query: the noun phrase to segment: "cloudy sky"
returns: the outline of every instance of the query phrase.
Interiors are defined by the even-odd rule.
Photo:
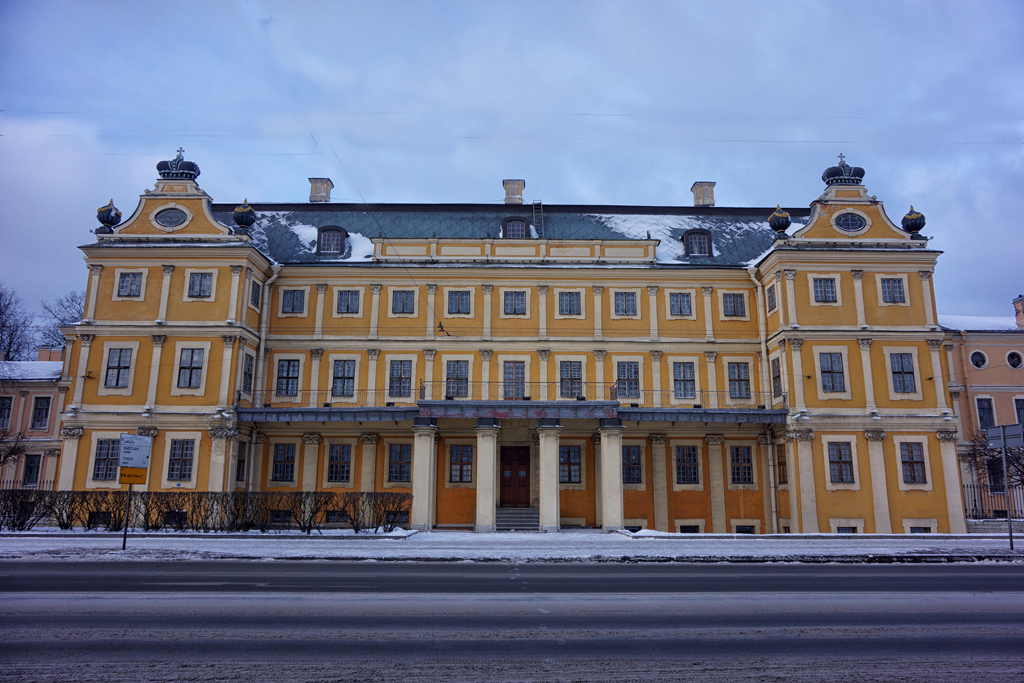
[[[691,204],[691,182],[714,179],[719,206],[806,206],[822,192],[821,172],[841,153],[867,171],[865,183],[897,223],[911,204],[926,214],[933,247],[944,250],[936,276],[940,313],[1012,315],[1011,298],[1024,291],[1021,236],[1024,198],[1024,5],[1018,1],[895,2],[602,2],[593,0],[396,2],[292,1],[60,2],[4,0],[0,9],[0,182],[6,205],[1,221],[0,281],[16,288],[30,305],[86,285],[86,270],[76,246],[91,242],[96,209],[111,197],[127,217],[156,177],[154,165],[180,147],[203,168],[199,184],[217,201],[307,201],[310,175],[334,179],[334,200],[380,202],[501,202],[501,178],[526,178],[525,198],[552,203]]]

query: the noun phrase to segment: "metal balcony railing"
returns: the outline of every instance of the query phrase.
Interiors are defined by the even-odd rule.
[[[585,382],[578,380],[568,380],[556,382],[530,382],[520,381],[474,382],[456,379],[431,382],[421,382],[419,389],[419,400],[498,401],[514,400],[521,401],[553,401],[558,400],[575,401],[616,401],[617,391],[616,386]]]
[[[356,390],[346,393],[329,390],[309,391],[283,391],[269,390],[250,392],[238,392],[238,408],[290,409],[302,409],[328,407],[385,407],[415,404],[416,398],[415,392],[410,387],[405,391],[398,390],[393,394],[388,391],[378,391]]]
[[[730,410],[773,409],[787,409],[786,395],[773,396],[772,392],[739,391],[731,392],[705,391],[668,391],[636,390],[627,386],[618,388],[617,399],[621,407]]]

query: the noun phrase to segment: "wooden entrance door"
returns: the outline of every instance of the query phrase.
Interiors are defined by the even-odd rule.
[[[501,451],[501,484],[500,507],[529,507],[529,464],[529,447],[511,446],[502,446]]]

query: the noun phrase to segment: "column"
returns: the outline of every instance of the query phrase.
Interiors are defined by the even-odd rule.
[[[786,325],[786,302],[788,298],[784,296],[782,281],[782,272],[777,270],[774,274],[774,280],[776,288],[777,304],[777,308],[779,313],[780,327]]]
[[[654,509],[654,527],[656,531],[671,531],[668,512],[668,484],[666,454],[667,435],[661,434],[649,435],[652,454],[652,477]]]
[[[211,441],[211,452],[208,477],[208,490],[212,492],[225,492],[225,473],[227,462],[227,451],[230,438],[239,436],[237,430],[226,428],[220,428],[214,427],[209,430]]]
[[[795,270],[787,269],[784,272],[786,283],[786,293],[788,316],[788,321],[791,328],[797,329],[800,327],[797,320],[795,292],[795,287],[794,283],[795,277]]]
[[[548,286],[542,285],[537,287],[538,295],[538,301],[539,335],[540,340],[547,339],[547,298]]]
[[[703,303],[703,317],[705,322],[706,332],[706,341],[714,341],[714,326],[712,300],[713,287],[702,287]]]
[[[701,404],[706,408],[718,408],[720,403],[718,399],[717,371],[716,364],[717,352],[713,351],[705,351],[705,356],[707,363],[708,385],[706,399],[701,399]],[[724,405],[724,401],[720,402]]]
[[[263,475],[263,453],[267,438],[265,434],[256,434],[254,439],[251,436],[251,457],[252,463],[250,467],[250,474],[248,477],[248,490],[253,491],[258,491],[262,490]]]
[[[308,491],[315,491],[317,487],[317,476],[319,469],[319,454],[322,437],[318,434],[306,434],[302,435],[303,451],[301,490],[305,492]]]
[[[650,333],[650,337],[651,341],[659,341],[657,295],[659,290],[659,286],[648,286],[647,288],[649,299]]]
[[[482,340],[491,340],[492,294],[493,286],[486,284],[482,286],[483,296],[483,325]]]
[[[600,420],[599,433],[601,437],[602,478],[600,483],[602,487],[602,528],[607,532],[622,530],[624,521],[623,508],[622,468],[621,456],[623,427],[619,418],[605,418]]]
[[[476,508],[475,531],[479,533],[491,533],[495,531],[495,522],[497,475],[497,437],[501,429],[492,418],[479,418],[477,422],[477,457]]]
[[[379,440],[379,435],[363,435],[360,437],[361,447],[361,464],[360,491],[365,492],[373,492],[375,489],[375,478],[377,447]]]
[[[936,398],[937,410],[944,415],[949,415],[949,411],[945,396],[945,385],[944,376],[941,365],[939,350],[942,344],[942,339],[929,339],[927,341],[930,351],[932,370],[933,382]]]
[[[958,433],[954,431],[938,431],[937,435],[940,445],[943,475],[944,480],[950,533],[955,534],[966,534],[966,529],[962,492],[960,485],[958,462],[956,450],[956,445]]]
[[[595,478],[594,476],[595,504],[595,526],[602,527],[603,518],[602,515],[602,491],[603,487],[602,468],[601,434],[593,434],[591,438],[594,448]]]
[[[155,324],[164,324],[166,321],[168,302],[170,291],[171,277],[175,268],[173,265],[162,265],[163,274],[163,278],[162,282],[158,316]]]
[[[595,359],[595,381],[597,390],[595,393],[595,400],[608,400],[608,397],[605,384],[605,366],[604,362],[606,354],[606,350],[594,350],[593,352]]]
[[[542,400],[551,400],[558,397],[557,391],[552,395],[548,389],[548,361],[550,353],[549,349],[541,349],[537,351],[539,362],[539,377],[540,387],[538,392],[533,395],[535,399]]]
[[[412,458],[412,506],[410,516],[411,528],[424,532],[431,531],[436,490],[432,483],[433,479],[432,475],[436,468],[436,448],[434,438],[437,431],[434,418],[415,418],[413,428],[414,440]]]
[[[60,462],[60,469],[57,489],[62,491],[74,489],[74,478],[77,461],[77,455],[81,436],[85,433],[82,427],[65,427],[60,430],[60,435],[63,440],[62,449],[62,456]]]
[[[653,401],[646,404],[655,407],[662,407],[661,380],[661,359],[664,353],[659,350],[651,350],[650,353],[652,360],[652,381]]]
[[[539,444],[539,506],[540,532],[558,532],[560,528],[559,443],[559,433],[562,428],[557,418],[540,418],[538,426]]]
[[[328,288],[327,284],[322,283],[316,285],[317,295],[316,316],[315,320],[314,335],[314,339],[322,339],[323,335],[323,329],[325,301],[325,296]]]
[[[802,357],[801,352],[803,339],[790,338],[789,343],[792,349],[792,368],[796,406],[797,411],[802,412],[806,412],[806,408],[804,400],[804,378],[802,368]]]
[[[594,302],[594,340],[603,340],[602,323],[603,325],[603,310],[602,301],[603,287],[599,286],[593,286]]]
[[[884,534],[892,533],[890,514],[888,502],[888,492],[884,458],[884,448],[883,443],[886,437],[886,432],[881,430],[868,430],[863,433],[868,442],[868,449],[872,491],[875,533]]]
[[[379,353],[379,349],[367,349],[368,356],[367,373],[366,398],[366,406],[377,406],[377,399],[376,378]]]
[[[868,329],[866,322],[862,280],[863,280],[863,270],[851,270],[854,285],[856,310],[857,316],[857,323],[860,329]]]
[[[708,469],[707,480],[710,487],[712,515],[712,533],[729,533],[726,516],[725,499],[724,443],[726,439],[721,435],[707,435],[704,440],[708,445]]]
[[[790,501],[789,524],[791,533],[800,533],[799,512],[799,497],[797,465],[796,447],[795,442],[791,442],[787,439],[785,442],[787,464],[789,501]],[[794,444],[790,448],[790,443]]]
[[[799,474],[799,480],[801,511],[801,533],[818,533],[819,529],[816,502],[816,485],[814,476],[813,463],[812,443],[814,439],[814,432],[810,430],[798,430],[788,433],[787,437],[796,441],[796,470]]]
[[[234,344],[238,337],[230,335],[223,335],[222,340],[224,346],[222,355],[218,405],[222,407],[229,405],[230,378]]]
[[[75,380],[72,404],[75,410],[81,407],[84,385],[91,345],[95,337],[93,334],[80,334],[79,337],[81,343],[79,352],[78,367]]]
[[[149,379],[147,389],[147,395],[144,410],[151,410],[155,409],[157,397],[159,374],[161,365],[162,351],[166,339],[166,335],[152,335],[152,354],[149,371]]]
[[[427,298],[426,331],[425,335],[427,339],[434,339],[435,300],[437,287],[437,284],[426,284]]]
[[[231,267],[231,271],[232,275],[230,292],[228,317],[225,322],[230,325],[234,325],[236,321],[238,305],[240,278],[243,271],[243,266],[237,265]]]
[[[481,349],[479,353],[481,357],[481,372],[480,374],[481,388],[479,396],[480,400],[491,400],[490,377],[490,362],[493,352],[489,349]]]
[[[873,339],[867,338],[859,338],[858,340],[861,352],[861,357],[863,380],[866,398],[866,409],[868,413],[874,415],[878,413],[876,405],[873,381],[873,374],[870,351]]]
[[[382,285],[378,284],[371,284],[371,290],[372,296],[370,310],[370,329],[368,339],[377,339],[378,335],[378,328],[379,308],[380,296]]]
[[[762,434],[757,437],[757,442],[760,446],[762,481],[761,488],[763,495],[766,524],[764,533],[769,534],[778,533],[776,526],[777,510],[775,499],[775,490],[774,470],[772,461],[771,442],[768,436]]]
[[[434,360],[436,353],[436,349],[426,349],[424,352],[425,361],[424,374],[425,390],[419,398],[428,400],[432,399],[443,398],[445,392],[439,385],[436,389],[433,384],[434,364]],[[442,373],[442,382],[444,381],[443,372]]]
[[[308,407],[319,407],[323,403],[332,401],[328,390],[322,398],[319,394],[320,366],[324,350],[321,348],[310,348],[311,361],[310,380],[309,387],[310,397],[307,403]]]
[[[919,271],[918,275],[921,281],[922,289],[922,297],[926,321],[926,326],[932,329],[937,329],[935,322],[934,316],[931,286],[931,271]]]
[[[89,267],[91,276],[87,311],[85,318],[82,322],[88,324],[92,324],[95,319],[95,313],[97,301],[99,281],[103,267],[102,265],[92,265]]]

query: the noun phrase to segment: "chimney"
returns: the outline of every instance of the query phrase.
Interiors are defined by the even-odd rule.
[[[694,201],[693,205],[696,207],[703,206],[715,206],[714,192],[715,182],[707,181],[697,181],[690,187],[693,193]]]
[[[1013,306],[1014,304],[1016,325],[1018,329],[1024,330],[1024,293],[1013,300]]]
[[[311,186],[309,202],[330,202],[330,193],[334,186],[332,182],[329,178],[308,178]]]
[[[48,346],[38,347],[38,354],[37,361],[64,361],[65,347]]]
[[[506,195],[504,200],[505,204],[523,204],[522,193],[525,187],[525,180],[519,179],[504,179],[503,184]]]

